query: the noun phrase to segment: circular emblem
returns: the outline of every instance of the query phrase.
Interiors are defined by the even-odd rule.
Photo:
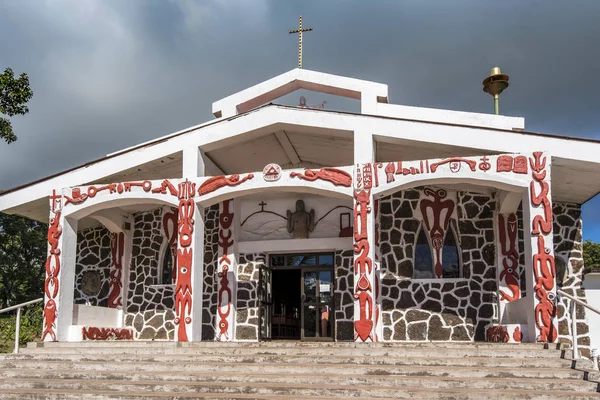
[[[450,164],[450,170],[452,173],[456,173],[460,171],[461,167],[461,165],[460,161],[452,161]]]
[[[87,271],[83,273],[81,281],[81,290],[85,295],[90,296],[97,296],[101,288],[101,279],[100,272],[96,270],[90,270],[92,271]]]
[[[265,181],[274,181],[278,180],[281,176],[281,167],[277,164],[273,163],[266,165],[263,171],[263,177]]]

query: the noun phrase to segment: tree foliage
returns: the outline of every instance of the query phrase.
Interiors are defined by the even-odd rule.
[[[26,104],[33,96],[33,92],[29,85],[29,79],[26,73],[22,73],[18,78],[15,78],[12,68],[6,68],[5,72],[0,75],[0,113],[11,117],[17,115],[25,115],[29,110]],[[10,121],[6,118],[0,116],[0,139],[4,139],[9,144],[17,140],[17,137],[14,132]]]
[[[586,240],[583,244],[583,251],[584,265],[587,271],[594,270],[600,270],[600,243],[596,243],[589,240]]]
[[[45,273],[44,265],[47,251],[47,225],[18,216],[9,215],[0,213],[0,309],[12,305],[38,298],[43,296],[43,289]]]

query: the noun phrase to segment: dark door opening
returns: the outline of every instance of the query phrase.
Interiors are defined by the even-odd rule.
[[[334,271],[334,256],[330,253],[321,254],[305,254],[271,255],[269,266],[272,270],[271,275],[272,283],[271,287],[272,299],[271,306],[263,312],[271,312],[270,317],[264,318],[264,322],[271,325],[263,329],[271,333],[270,338],[284,340],[307,340],[330,341],[335,337],[334,330],[335,324],[334,292],[335,288]]]
[[[272,330],[272,339],[301,340],[301,292],[300,287],[301,273],[301,269],[290,269],[288,270],[274,270],[272,275],[273,289],[273,303]]]

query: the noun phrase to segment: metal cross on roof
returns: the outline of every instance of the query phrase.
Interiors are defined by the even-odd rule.
[[[299,34],[298,47],[298,68],[302,69],[302,46],[303,32],[312,31],[312,28],[303,28],[302,25],[302,15],[300,15],[299,20],[299,28],[294,30],[290,30],[288,34],[293,34],[297,33]]]

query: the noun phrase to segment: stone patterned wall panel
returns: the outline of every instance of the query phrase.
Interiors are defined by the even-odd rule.
[[[553,225],[556,272],[556,279],[558,288],[586,302],[585,292],[581,287],[582,276],[584,267],[583,256],[582,224],[581,215],[581,205],[555,202],[553,206],[553,212],[554,218]],[[563,297],[558,303],[557,311],[558,315],[558,342],[572,344],[571,325],[570,300]],[[577,306],[576,311],[578,342],[581,353],[586,357],[590,357],[590,345],[589,328],[585,316],[584,307]]]
[[[236,312],[236,340],[243,341],[255,341],[259,340],[259,314],[258,289],[260,274],[260,267],[266,265],[267,260],[265,255],[261,253],[251,253],[245,254],[241,253],[238,257],[238,278]]]
[[[174,339],[174,285],[158,285],[159,263],[163,242],[167,241],[162,232],[162,221],[163,207],[147,212],[142,212],[134,214],[132,250],[127,308],[125,321],[127,327],[131,327],[134,331],[135,339]]]
[[[463,277],[459,279],[432,279],[412,280],[413,268],[414,246],[422,222],[417,218],[420,199],[423,187],[401,191],[380,200],[380,243],[382,278],[382,314],[384,330],[383,341],[424,340],[454,340],[458,341],[485,340],[485,328],[492,320],[494,312],[494,295],[496,291],[495,247],[494,222],[495,200],[491,195],[463,192],[457,192],[457,219],[450,222],[458,232],[463,266]]]
[[[354,256],[352,250],[340,251],[336,251],[335,272],[336,281],[335,298],[335,302],[336,312],[335,316],[336,326],[336,340],[341,341],[354,341],[354,302],[353,291],[354,283],[353,264]]]
[[[89,304],[93,306],[98,306],[107,307],[110,288],[109,281],[111,266],[111,232],[103,226],[99,226],[84,230],[77,235],[77,255],[74,292],[74,302],[77,304]]]
[[[218,221],[219,215],[219,205],[217,204],[205,209],[205,226],[204,249],[204,272],[202,318],[202,341],[211,341],[215,340],[216,334],[215,329],[216,325],[217,305],[217,286],[216,278],[218,254],[218,243],[219,225]]]

